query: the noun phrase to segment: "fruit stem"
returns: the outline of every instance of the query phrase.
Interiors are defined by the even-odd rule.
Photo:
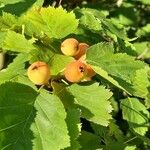
[[[39,94],[42,88],[43,90],[43,87],[46,85],[41,85],[39,89],[38,90]]]
[[[70,84],[63,79],[61,79],[61,80],[64,84],[68,85]]]

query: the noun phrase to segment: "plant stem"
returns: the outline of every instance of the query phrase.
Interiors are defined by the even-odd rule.
[[[4,65],[5,55],[2,51],[0,54],[0,71],[2,69]]]
[[[125,144],[132,141],[133,140],[137,138],[137,136],[134,137],[130,139],[123,143]]]

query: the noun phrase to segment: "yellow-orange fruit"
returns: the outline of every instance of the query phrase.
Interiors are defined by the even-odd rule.
[[[92,77],[96,75],[96,73],[89,64],[85,64],[87,65],[87,73],[85,79],[89,81],[90,81]]]
[[[69,81],[75,83],[75,82],[79,82],[86,76],[87,72],[87,68],[85,64],[83,62],[79,61],[73,61],[75,62],[70,62],[72,63],[68,64],[64,72],[65,78]]]
[[[86,63],[86,54],[85,54],[81,56],[78,60],[82,62]]]
[[[79,43],[78,49],[78,53],[73,57],[78,60],[79,59],[84,55],[86,54],[87,48],[89,48],[89,45],[85,43]]]
[[[50,78],[50,69],[48,65],[49,64],[44,63],[46,62],[36,61],[38,62],[35,62],[29,66],[28,71],[27,69],[27,74],[29,78],[34,84],[38,85],[42,85],[47,84]]]
[[[78,49],[79,43],[76,39],[72,38],[67,38],[69,39],[64,40],[61,45],[61,50],[64,55],[69,56],[74,56],[78,53]]]

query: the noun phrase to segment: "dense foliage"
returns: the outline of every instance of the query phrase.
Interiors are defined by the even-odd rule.
[[[90,0],[86,1],[76,0],[53,1],[35,0],[0,0],[0,52],[0,68],[2,68],[0,72],[0,150],[58,150],[62,149],[69,150],[133,150],[150,150],[150,144],[150,66],[150,0]],[[75,59],[72,57],[63,55],[60,49],[62,42],[67,38],[76,38],[78,41],[86,43],[91,46],[87,49],[86,62],[91,65],[96,74],[91,81],[83,81],[76,83],[71,83],[66,80],[63,73],[66,65]],[[41,61],[45,62],[50,66],[51,72],[51,78],[48,86],[38,86],[33,84],[29,79],[27,75],[27,69],[34,61]]]

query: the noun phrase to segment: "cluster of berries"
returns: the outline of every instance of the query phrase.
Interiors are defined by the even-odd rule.
[[[69,39],[64,40],[61,45],[61,50],[64,55],[74,57],[74,61],[68,64],[66,67],[64,71],[64,75],[67,81],[74,83],[80,82],[82,80],[91,80],[92,77],[96,74],[89,64],[86,63],[86,55],[87,49],[89,46],[88,44],[84,43],[79,43],[76,39],[72,38],[67,38]],[[51,77],[50,68],[45,62],[37,61],[30,65],[28,69],[27,74],[29,78],[34,84],[39,85],[43,85],[48,83]]]

